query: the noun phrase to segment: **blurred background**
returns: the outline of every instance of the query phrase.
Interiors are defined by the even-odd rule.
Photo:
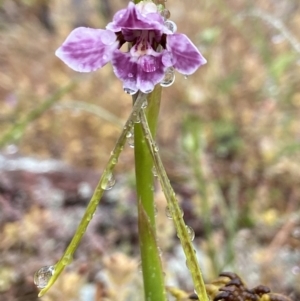
[[[188,79],[177,73],[174,85],[164,88],[157,137],[161,156],[185,214],[185,220],[195,231],[195,244],[206,282],[210,282],[222,271],[237,272],[251,288],[259,284],[267,285],[275,292],[287,294],[294,300],[300,300],[300,32],[300,4],[298,0],[281,1],[275,0],[254,1],[242,0],[168,0],[166,4],[179,32],[186,33],[209,62]],[[127,6],[128,0],[1,0],[0,5],[0,216],[0,301],[35,301],[38,293],[33,282],[33,275],[40,267],[53,264],[59,259],[72,237],[124,123],[129,115],[132,103],[131,97],[123,92],[121,82],[115,78],[110,65],[90,74],[79,74],[68,68],[54,54],[72,29],[79,26],[104,28],[117,10]],[[71,263],[43,300],[70,300],[89,301],[112,300],[142,300],[142,288],[138,249],[133,151],[128,145],[121,155],[115,172],[116,184],[104,197]],[[159,240],[166,277],[166,283],[193,292],[193,287],[172,222],[165,214],[166,201],[156,182],[157,222]]]

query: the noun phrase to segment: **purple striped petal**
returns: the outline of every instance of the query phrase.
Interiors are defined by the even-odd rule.
[[[141,56],[138,62],[139,66],[138,71],[137,81],[137,85],[140,90],[145,93],[149,93],[153,91],[155,85],[162,81],[165,75],[166,68],[165,67],[162,63],[162,53],[158,53],[158,56],[148,55]]]
[[[127,9],[124,9],[116,13],[113,19],[113,22],[109,23],[106,27],[108,29],[115,32],[122,30],[120,29],[143,30],[157,30],[162,31],[164,26],[163,18],[160,14],[156,13],[142,14],[136,7],[135,3],[129,2]]]
[[[112,54],[115,49],[117,49],[119,43],[116,40],[116,36],[114,32],[107,30],[79,27],[72,31],[60,48],[58,48],[55,54],[66,64],[75,71],[84,72],[89,72],[94,71],[102,67],[111,60]]]
[[[138,57],[133,57],[128,53],[121,52],[120,50],[116,50],[113,54],[111,62],[113,67],[114,72],[117,77],[123,81],[123,85],[124,89],[129,89],[134,91],[138,90],[136,77],[137,79],[137,72],[138,64],[137,66]]]
[[[156,55],[158,56],[148,55],[144,55],[140,57],[133,57],[130,53],[126,53],[116,50],[113,55],[112,59],[112,63],[114,71],[117,77],[123,81],[123,85],[124,89],[136,90],[140,90],[145,93],[149,93],[153,90],[155,85],[163,80],[166,67],[162,63],[162,53]]]
[[[168,51],[172,53],[172,58],[173,66],[176,70],[185,75],[189,75],[195,72],[200,66],[204,65],[207,61],[202,55],[196,47],[189,39],[186,35],[182,34],[174,34],[172,35],[167,35],[166,41],[167,39],[166,47]]]

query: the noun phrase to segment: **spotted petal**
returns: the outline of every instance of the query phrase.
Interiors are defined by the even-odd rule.
[[[174,34],[170,35],[167,35],[166,42],[167,40],[166,46],[167,50],[171,53],[173,65],[174,68],[182,74],[189,75],[195,72],[200,66],[204,65],[207,61],[202,55],[196,47],[189,39],[186,35],[182,34]]]
[[[113,52],[118,46],[114,32],[107,30],[79,27],[72,31],[60,48],[58,48],[55,54],[65,63],[71,68],[76,71],[83,72],[89,72],[94,71],[102,67],[111,60],[112,54]]]
[[[116,13],[113,19],[113,22],[109,23],[106,27],[108,29],[115,32],[120,31],[125,29],[136,30],[163,30],[164,22],[162,16],[158,13],[154,13],[142,14],[131,1],[128,5],[127,9],[124,9]]]
[[[166,68],[162,63],[162,53],[154,55],[144,55],[140,57],[133,57],[130,53],[126,53],[116,50],[113,55],[112,62],[113,68],[116,76],[122,80],[124,89],[136,90],[140,90],[145,93],[149,93],[153,90],[155,85],[162,81]]]

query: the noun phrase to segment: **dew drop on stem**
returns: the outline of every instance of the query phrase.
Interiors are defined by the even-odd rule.
[[[127,138],[127,142],[130,147],[133,148],[134,148],[134,135],[131,135],[131,136]]]
[[[158,152],[159,150],[159,148],[154,142],[153,147],[154,152]]]
[[[158,174],[155,166],[153,166],[152,169],[152,173],[154,177],[158,177]]]
[[[133,116],[132,119],[134,123],[140,123],[141,122],[140,119],[139,114],[137,112],[133,112]]]
[[[62,264],[65,266],[71,263],[73,259],[74,258],[70,255],[65,255],[62,260]]]
[[[195,233],[192,227],[191,227],[187,225],[186,224],[186,229],[188,234],[191,241],[193,241],[195,237]]]
[[[143,109],[147,108],[148,104],[148,101],[146,100],[142,103],[141,108]]]
[[[117,164],[118,160],[118,158],[117,157],[113,157],[112,160],[112,164],[115,165]]]
[[[48,283],[55,271],[54,266],[45,266],[41,268],[34,274],[34,284],[40,289],[42,289],[46,287]]]
[[[166,217],[169,219],[173,219],[173,218],[171,209],[168,205],[165,210]]]
[[[108,173],[101,186],[101,188],[105,190],[109,190],[112,189],[112,188],[115,184],[115,179],[112,173]]]

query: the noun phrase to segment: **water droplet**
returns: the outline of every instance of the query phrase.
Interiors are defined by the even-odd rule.
[[[188,79],[188,75],[184,75],[184,79]]]
[[[191,227],[187,225],[186,224],[186,229],[188,234],[191,241],[193,241],[195,237],[195,233],[192,227]]]
[[[133,132],[132,131],[128,131],[126,134],[126,138],[129,138],[133,136]]]
[[[175,72],[173,67],[170,67],[166,70],[165,75],[163,79],[160,83],[161,86],[164,87],[168,87],[172,85],[174,83],[175,79]]]
[[[155,166],[153,166],[152,169],[152,173],[154,177],[157,177],[158,176],[157,171]]]
[[[164,25],[173,33],[175,33],[177,30],[177,25],[172,21],[169,20],[165,21]]]
[[[65,255],[62,260],[62,264],[66,266],[67,265],[71,263],[73,259],[74,258],[70,255]]]
[[[188,260],[186,260],[186,266],[190,271],[192,268],[192,264],[191,266]]]
[[[132,117],[134,123],[140,123],[140,118],[138,113],[137,112],[133,112]]]
[[[87,221],[91,221],[94,215],[95,214],[88,214],[87,218],[86,219]]]
[[[36,286],[40,289],[42,289],[46,287],[48,283],[55,271],[54,266],[45,266],[40,269],[34,274],[34,282]]]
[[[112,159],[112,163],[113,165],[117,164],[118,160],[118,158],[117,157],[113,157]]]
[[[112,188],[115,184],[115,179],[112,173],[108,173],[106,177],[101,185],[101,188],[105,190],[109,190],[112,189]]]
[[[127,136],[126,134],[127,140],[128,145],[132,148],[134,148],[134,136],[133,132],[128,132],[127,134],[131,133],[130,134],[130,135]]]
[[[173,218],[171,209],[168,205],[165,210],[165,213],[168,219],[173,219]]]
[[[147,108],[148,104],[147,100],[145,100],[142,104],[141,108],[143,109]]]
[[[124,88],[124,92],[130,95],[133,95],[137,93],[138,91],[138,89],[134,90],[135,89]]]
[[[163,9],[161,12],[162,17],[166,20],[167,19],[169,19],[171,15],[169,10],[167,9]]]
[[[159,151],[159,147],[155,144],[153,144],[153,148],[154,152],[158,152]]]
[[[131,78],[133,77],[133,74],[132,73],[128,73],[128,77]]]

